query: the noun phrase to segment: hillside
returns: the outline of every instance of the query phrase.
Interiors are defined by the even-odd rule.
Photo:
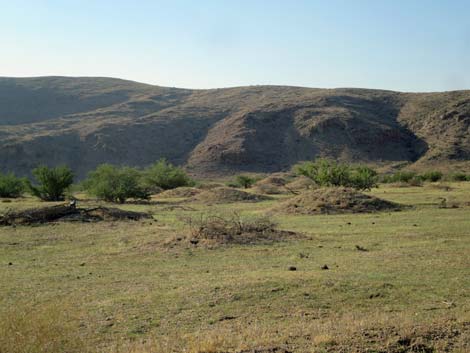
[[[195,90],[168,88],[109,78],[90,78],[41,77],[37,78],[0,78],[0,169],[27,175],[32,168],[42,163],[53,165],[66,163],[71,166],[79,177],[84,177],[87,171],[104,162],[142,166],[164,157],[175,163],[186,166],[191,172],[201,175],[218,175],[241,171],[268,172],[286,169],[298,161],[323,156],[338,158],[344,160],[383,164],[413,163],[417,166],[467,162],[470,158],[470,91],[416,94],[364,89],[320,89],[273,86],[259,86],[206,90]]]

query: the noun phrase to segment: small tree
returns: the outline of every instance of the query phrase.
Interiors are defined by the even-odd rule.
[[[143,172],[143,184],[150,190],[156,187],[161,188],[166,190],[184,186],[190,186],[194,185],[194,181],[189,177],[183,169],[175,166],[168,162],[164,159],[159,160],[159,161],[148,168]]]
[[[245,188],[245,189],[249,188],[256,182],[256,178],[244,175],[238,175],[235,179],[235,185],[241,187]]]
[[[36,180],[37,185],[33,185],[29,182],[29,187],[33,195],[34,195],[45,201],[59,201],[64,200],[66,190],[72,185],[74,177],[73,173],[69,167],[65,166],[61,166],[53,168],[50,168],[46,166],[41,166],[34,169],[32,173]]]
[[[0,197],[9,198],[16,198],[21,196],[25,190],[26,184],[26,179],[17,177],[12,173],[4,174],[0,173]]]
[[[306,162],[299,164],[294,167],[294,171],[296,174],[305,176],[311,178],[318,186],[337,186],[352,187],[361,190],[369,190],[373,187],[377,187],[378,176],[376,171],[366,166],[359,166],[355,168],[347,164],[339,163],[326,159],[318,159],[313,162]]]
[[[340,164],[330,160],[321,158],[323,159],[318,159],[313,162],[310,161],[299,164],[294,167],[294,172],[299,175],[303,175],[310,178],[317,184],[321,186],[350,186],[351,167],[345,164]]]
[[[360,166],[355,168],[351,176],[351,186],[359,190],[371,190],[371,188],[378,186],[378,173],[374,170],[366,166]]]
[[[150,194],[146,188],[140,183],[142,177],[140,172],[134,168],[126,167],[118,167],[108,164],[102,164],[96,168],[96,170],[89,173],[87,180],[85,180],[83,184],[84,188],[88,193],[108,202],[124,203],[128,198],[141,199],[145,199],[146,200],[150,198]]]

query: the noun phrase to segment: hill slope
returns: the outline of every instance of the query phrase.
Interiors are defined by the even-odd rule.
[[[418,94],[359,89],[320,89],[273,86],[259,86],[206,90],[194,90],[167,88],[108,78],[41,77],[37,78],[0,78],[0,170],[11,170],[26,176],[32,168],[41,163],[52,165],[67,163],[81,177],[97,165],[104,162],[142,166],[164,157],[199,174],[222,174],[237,171],[252,171],[261,172],[282,170],[301,160],[324,156],[346,160],[379,163],[412,162],[423,164],[470,160],[470,91]]]

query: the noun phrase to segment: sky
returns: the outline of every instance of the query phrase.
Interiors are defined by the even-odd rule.
[[[191,88],[213,88],[267,84],[331,88],[340,87],[377,88],[404,91],[436,91],[470,89],[470,0],[217,0],[127,0],[29,0],[0,0],[0,76],[97,76],[116,77],[165,86]]]

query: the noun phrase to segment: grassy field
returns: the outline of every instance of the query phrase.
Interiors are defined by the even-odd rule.
[[[404,188],[381,186],[370,193],[385,199],[412,206],[404,211],[388,213],[306,216],[276,214],[272,216],[282,229],[299,232],[305,235],[302,239],[254,245],[196,246],[174,240],[189,232],[181,218],[203,212],[237,212],[247,217],[265,214],[278,200],[249,203],[210,205],[188,203],[181,199],[167,199],[145,205],[123,205],[125,209],[150,211],[155,219],[138,222],[63,223],[34,226],[0,227],[0,352],[200,352],[469,352],[470,346],[470,183],[451,183],[450,189],[434,184]],[[45,205],[31,197],[10,202],[0,202],[0,211]]]

